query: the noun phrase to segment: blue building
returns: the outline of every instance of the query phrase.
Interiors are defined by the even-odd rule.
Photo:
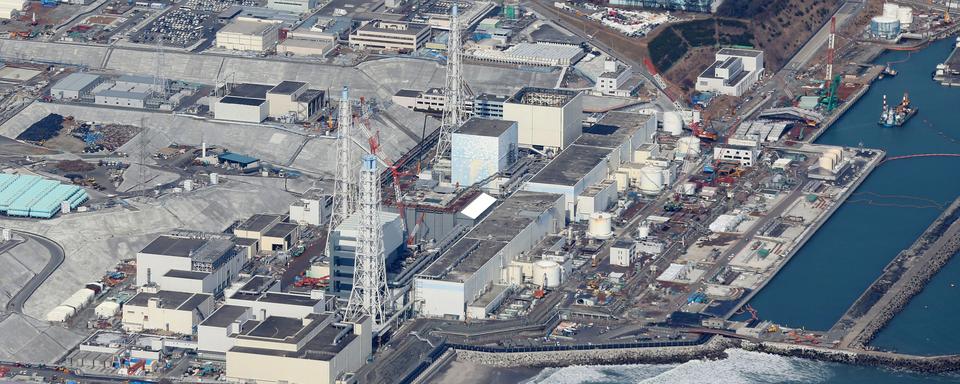
[[[517,160],[518,132],[517,123],[512,121],[475,118],[471,118],[453,133],[451,141],[451,157],[452,165],[451,182],[462,187],[466,187],[487,179],[512,165]]]
[[[30,175],[0,174],[0,213],[11,216],[42,218],[51,218],[62,210],[66,204],[72,210],[90,198],[85,190],[77,186],[61,184],[54,180],[46,179],[36,176]]]

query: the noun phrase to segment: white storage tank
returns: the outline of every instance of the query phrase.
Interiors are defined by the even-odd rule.
[[[829,153],[825,153],[819,157],[819,167],[825,170],[830,171],[834,170],[834,163],[833,158]]]
[[[662,191],[664,183],[664,175],[663,168],[657,166],[649,165],[641,168],[640,173],[639,188],[641,193],[648,194],[658,194]]]
[[[103,319],[112,317],[119,313],[120,309],[120,304],[112,300],[108,300],[98,305],[95,309],[95,314],[98,318]]]
[[[543,288],[555,288],[559,286],[561,282],[561,267],[557,262],[548,260],[540,260],[533,264],[533,283]]]
[[[185,192],[189,192],[193,190],[193,180],[189,179],[183,181],[183,189]]]
[[[876,38],[885,39],[893,39],[900,35],[900,22],[895,14],[892,16],[877,16],[870,20],[870,29],[871,35]]]
[[[593,238],[600,239],[609,239],[612,235],[612,215],[605,212],[595,212],[590,215],[588,227],[588,235]]]
[[[646,238],[650,235],[650,228],[649,224],[645,221],[639,225],[638,230],[637,237],[640,241]]]
[[[690,157],[696,157],[701,154],[700,141],[699,137],[691,136],[681,137],[677,142],[676,155],[679,157],[687,158]]]
[[[219,176],[218,173],[210,173],[209,177],[209,181],[211,185],[217,185],[219,180]]]
[[[683,132],[683,122],[681,116],[676,112],[672,112],[668,111],[663,113],[663,131],[673,136],[680,136]]]

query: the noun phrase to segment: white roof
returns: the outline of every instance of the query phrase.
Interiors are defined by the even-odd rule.
[[[676,280],[686,267],[686,264],[681,264],[671,263],[665,271],[657,277],[657,281],[672,281]]]
[[[461,213],[471,219],[476,219],[485,212],[496,202],[496,198],[486,193],[482,193],[476,198],[461,211]]]

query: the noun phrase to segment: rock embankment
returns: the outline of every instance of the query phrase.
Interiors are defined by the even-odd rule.
[[[918,356],[872,351],[853,351],[829,349],[821,347],[775,343],[758,343],[744,342],[742,348],[746,350],[768,353],[791,357],[864,366],[874,366],[906,370],[923,373],[942,373],[960,370],[960,355],[930,356]]]
[[[691,346],[647,348],[603,349],[538,352],[493,353],[464,350],[456,350],[457,359],[494,367],[552,367],[578,365],[646,364],[663,364],[680,363],[697,359],[720,359],[726,357],[725,350],[739,345],[739,341],[727,339],[720,337],[714,337],[709,341],[701,345]]]

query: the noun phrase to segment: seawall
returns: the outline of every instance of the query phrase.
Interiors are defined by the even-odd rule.
[[[784,356],[863,366],[872,366],[906,370],[922,373],[940,373],[951,372],[960,370],[960,355],[926,356],[917,356],[883,352],[869,351],[855,351],[831,349],[805,345],[798,345],[782,343],[756,343],[744,341],[741,346],[745,350],[768,353]]]

